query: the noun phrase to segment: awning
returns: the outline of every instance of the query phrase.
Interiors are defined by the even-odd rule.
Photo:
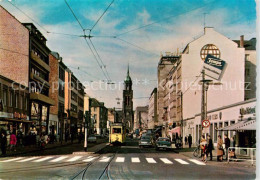
[[[230,131],[245,130],[256,130],[256,120],[254,119],[252,120],[250,120],[240,121],[232,125],[224,127],[224,128],[219,129],[219,131]]]
[[[181,129],[180,125],[179,127],[176,127],[168,131],[169,133],[173,134],[174,133],[178,133],[178,135],[180,135]]]

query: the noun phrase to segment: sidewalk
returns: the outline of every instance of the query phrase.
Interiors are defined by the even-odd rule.
[[[75,152],[72,153],[75,154],[84,154],[93,153],[97,153],[101,150],[109,145],[110,144],[106,142],[104,143],[98,144],[91,147],[89,147],[87,148],[87,152],[86,152],[83,150]]]
[[[41,150],[37,145],[25,146],[21,147],[16,147],[16,151],[10,151],[8,148],[6,156],[0,156],[1,157],[6,157],[22,155],[29,155],[33,153],[44,154],[48,154],[48,152],[53,153],[53,151],[57,151],[58,154],[62,149],[64,152],[64,149],[69,150],[68,152],[69,154],[70,150],[73,152],[78,150],[82,150],[83,153],[84,151],[84,147],[83,142],[80,143],[79,144],[77,140],[72,143],[69,141],[65,142],[64,140],[62,144],[60,142],[56,142],[52,144],[48,144],[46,145],[44,150]],[[94,143],[89,143],[88,146],[89,147],[88,150],[90,152],[94,152],[98,151],[103,148],[106,141],[105,139],[100,139],[97,143],[93,144]]]
[[[250,167],[255,168],[256,166],[256,164],[255,161],[253,165],[252,166],[251,161],[230,161],[229,164],[226,160],[221,161],[223,162],[218,162],[217,159],[217,152],[215,148],[212,152],[213,157],[212,161],[209,161],[210,157],[208,156],[206,164],[209,165],[229,166],[236,167]],[[193,154],[193,152],[196,147],[193,147],[189,148],[188,145],[183,145],[185,146],[181,149],[175,149],[176,152],[179,152],[179,154],[183,155],[190,158],[196,158],[200,160],[200,154],[198,157],[194,157]],[[223,158],[225,159],[226,157],[226,155],[224,155]]]

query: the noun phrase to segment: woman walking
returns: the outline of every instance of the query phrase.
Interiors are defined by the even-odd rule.
[[[16,151],[16,147],[17,139],[15,133],[13,132],[10,137],[10,150],[12,151]]]
[[[207,142],[204,135],[202,135],[200,143],[201,150],[202,154],[201,152],[202,160],[203,161],[205,161],[206,163],[207,159],[207,152],[206,154],[207,146]]]
[[[221,135],[218,136],[217,147],[217,161],[218,161],[222,162],[223,158],[223,151],[224,153],[223,144],[223,140],[221,139]]]

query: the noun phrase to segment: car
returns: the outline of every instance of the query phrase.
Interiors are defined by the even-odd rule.
[[[88,138],[88,142],[91,142],[96,143],[97,141],[97,137],[92,135],[93,136],[89,136]]]
[[[150,136],[142,136],[139,142],[139,146],[140,148],[143,147],[148,147],[151,146],[149,147],[153,146],[152,139]]]
[[[171,140],[169,138],[165,138],[161,137],[157,139],[155,146],[156,150],[159,150],[160,148],[165,149],[170,149],[171,147]]]

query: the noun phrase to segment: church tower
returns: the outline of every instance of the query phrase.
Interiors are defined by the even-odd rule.
[[[125,123],[127,132],[131,132],[133,129],[134,120],[133,107],[133,98],[132,81],[129,72],[129,64],[128,66],[127,75],[125,80],[124,82],[123,99],[122,110],[123,108],[123,122]]]

